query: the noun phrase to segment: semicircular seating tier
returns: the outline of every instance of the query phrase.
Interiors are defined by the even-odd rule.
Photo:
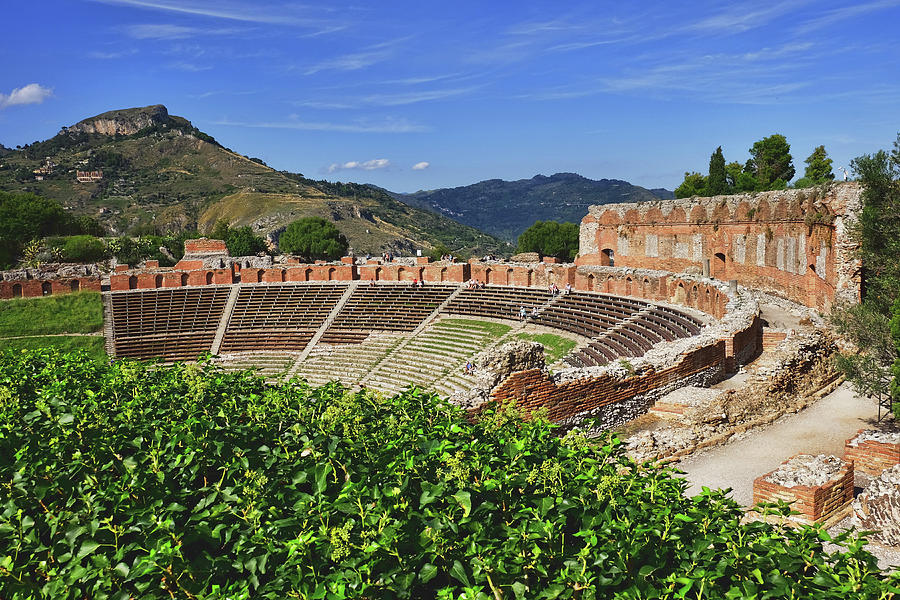
[[[115,356],[169,361],[192,360],[204,353],[227,355],[270,355],[256,363],[270,375],[304,374],[315,380],[315,368],[326,371],[320,381],[327,381],[329,369],[341,370],[345,381],[367,382],[367,376],[377,383],[384,364],[399,365],[415,370],[416,361],[427,362],[426,348],[439,356],[435,369],[446,375],[490,343],[486,337],[472,336],[467,327],[447,323],[441,329],[429,330],[442,319],[457,317],[531,325],[576,335],[580,344],[563,359],[565,367],[600,366],[619,359],[643,356],[653,345],[699,334],[703,321],[688,313],[668,306],[631,297],[579,290],[555,295],[544,289],[494,285],[473,289],[461,285],[430,284],[418,288],[407,283],[366,284],[356,281],[215,285],[168,289],[129,290],[109,293],[112,345]],[[353,344],[371,353],[359,353],[341,366],[339,348]],[[395,370],[385,374],[381,387],[395,388]],[[423,374],[419,379],[398,377],[400,382],[416,383],[428,380]],[[304,369],[290,367],[299,356],[306,361]]]

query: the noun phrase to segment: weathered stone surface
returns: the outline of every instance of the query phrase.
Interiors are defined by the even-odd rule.
[[[513,341],[499,347],[486,350],[476,356],[473,362],[475,366],[474,384],[471,390],[454,394],[449,400],[465,408],[475,408],[488,400],[493,389],[512,373],[533,369],[545,369],[545,362],[542,344],[536,342],[520,341]]]
[[[512,262],[531,263],[536,262],[540,262],[541,258],[538,252],[525,252],[513,255],[510,260]]]
[[[162,105],[153,105],[143,108],[112,111],[82,121],[68,128],[68,131],[92,134],[115,135],[131,135],[145,128],[170,121],[166,107]]]
[[[890,432],[875,430],[864,430],[847,443],[851,446],[857,446],[861,443],[869,440],[889,444],[896,444],[900,443],[900,432]]]
[[[892,546],[900,546],[900,464],[890,469],[885,470],[880,477],[873,479],[866,489],[853,501],[853,524],[860,529],[876,531],[871,537],[873,541]]]
[[[801,454],[790,459],[769,474],[766,480],[772,483],[789,488],[800,486],[814,487],[823,485],[836,478],[845,464],[844,460],[831,455],[815,455]]]

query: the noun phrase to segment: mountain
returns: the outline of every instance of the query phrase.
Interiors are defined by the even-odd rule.
[[[484,181],[468,186],[416,192],[412,194],[391,193],[394,197],[407,204],[436,212],[506,240],[515,241],[518,236],[536,221],[550,220],[579,223],[590,205],[648,200],[675,196],[667,190],[648,190],[625,181],[605,179],[592,180],[573,173],[558,173],[551,176],[537,175],[533,178],[514,181],[495,179]]]
[[[12,150],[0,144],[0,157],[2,157],[12,152]]]
[[[222,218],[234,226],[248,225],[262,233],[277,232],[292,221],[304,216],[323,216],[335,222],[356,252],[377,254],[386,249],[405,252],[442,243],[454,251],[477,253],[506,253],[511,249],[506,243],[446,217],[399,202],[381,190],[369,186],[310,180],[299,174],[280,171],[228,149],[183,118],[171,115],[163,105],[109,111],[63,128],[55,137],[8,153],[0,166],[0,190],[33,192],[54,199],[76,214],[96,217],[112,234],[133,234],[197,229],[206,233]]]

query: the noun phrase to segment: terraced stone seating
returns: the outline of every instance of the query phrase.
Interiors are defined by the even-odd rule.
[[[114,342],[116,357],[159,357],[165,360],[191,360],[210,349],[230,293],[230,287],[209,286],[211,287],[149,290],[111,294]]]
[[[537,317],[536,322],[542,325],[567,331],[588,337],[595,337],[620,324],[640,310],[646,309],[649,305],[641,301],[594,294],[571,293],[560,296]]]
[[[341,330],[374,331],[413,331],[442,303],[456,290],[458,286],[442,285],[426,285],[420,288],[413,287],[408,283],[390,283],[371,286],[363,285],[357,288],[338,314],[325,335],[332,335]]]
[[[326,344],[321,341],[312,349],[309,355],[299,368],[297,375],[305,379],[312,385],[319,386],[334,380],[339,381],[347,386],[356,385],[392,350],[405,338],[402,333],[375,332],[356,343],[341,343],[337,345]]]
[[[463,289],[457,297],[449,303],[444,312],[451,314],[467,315],[506,319],[520,319],[520,310],[524,305],[530,317],[532,307],[542,307],[551,297],[550,291],[519,287],[496,287],[488,286],[481,289]]]
[[[236,352],[260,350],[302,351],[340,299],[346,289],[346,284],[328,284],[260,285],[242,286],[227,326],[220,352]]]
[[[262,376],[268,381],[278,381],[286,374],[297,358],[297,354],[274,354],[270,352],[241,352],[243,353],[232,354],[223,359],[222,358],[215,360],[223,370],[228,371],[251,370]]]

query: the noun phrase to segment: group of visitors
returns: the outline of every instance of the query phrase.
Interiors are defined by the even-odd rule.
[[[530,312],[526,308],[523,304],[519,310],[519,316],[524,322],[529,316],[533,319],[538,317],[539,311],[537,306],[532,306]]]
[[[551,283],[548,287],[549,291],[553,297],[561,293],[561,291],[555,283]],[[571,293],[573,289],[571,283],[567,283],[564,289],[564,293],[567,294]]]
[[[393,261],[394,257],[394,256],[391,252],[387,251],[382,253],[382,261],[385,263],[389,263]]]
[[[424,287],[424,281],[417,278],[414,278],[411,282],[411,287],[417,288],[421,288]]]
[[[477,279],[471,279],[466,282],[466,289],[484,289],[485,284]]]
[[[468,360],[464,368],[464,374],[467,375],[473,375],[475,372],[475,364]]]
[[[441,255],[440,260],[443,261],[447,261],[451,263],[455,262],[456,258],[454,255],[450,254],[443,254],[445,255]]]

